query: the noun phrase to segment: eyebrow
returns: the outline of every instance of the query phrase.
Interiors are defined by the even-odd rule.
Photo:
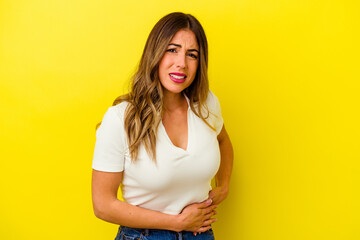
[[[182,46],[180,44],[170,43],[169,46],[171,45],[181,48]],[[200,52],[196,49],[189,49],[186,51],[192,52],[196,51],[198,53]]]

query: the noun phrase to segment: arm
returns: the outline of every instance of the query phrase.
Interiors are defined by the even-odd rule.
[[[165,229],[175,231],[191,231],[204,232],[211,228],[210,224],[215,220],[210,218],[213,216],[216,205],[211,205],[211,201],[207,202],[192,204],[183,209],[182,213],[178,215],[170,215],[159,212],[146,209],[126,203],[117,199],[117,192],[123,176],[122,172],[104,172],[93,170],[92,177],[92,196],[94,212],[97,217],[108,222],[136,228]]]
[[[229,188],[230,178],[232,170],[233,162],[233,150],[231,142],[229,137],[225,129],[224,125],[218,137],[218,140],[220,149],[221,159],[220,167],[215,177],[216,182],[216,186],[209,194],[209,198],[213,200],[214,204],[218,204],[224,200],[228,194]]]

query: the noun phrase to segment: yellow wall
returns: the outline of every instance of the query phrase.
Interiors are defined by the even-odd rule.
[[[304,239],[349,240],[360,239],[360,185],[359,68],[359,1],[329,0],[288,0],[196,1],[190,0],[176,1],[62,0],[1,0],[0,5],[0,125],[1,129],[0,220],[0,239],[114,239],[117,226],[96,219],[92,212],[90,184],[92,156],[95,138],[94,127],[117,96],[123,93],[139,59],[148,34],[158,19],[171,11],[183,11],[195,15],[204,26],[210,45],[210,87],[220,100],[226,125],[232,139],[236,154],[230,196],[219,208],[218,220],[214,227],[217,239],[272,240]]]

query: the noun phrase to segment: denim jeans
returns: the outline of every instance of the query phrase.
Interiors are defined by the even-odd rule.
[[[185,231],[179,232],[172,231],[168,230],[152,229],[147,229],[131,228],[123,226],[120,226],[115,240],[214,240],[214,235],[212,229],[202,233],[194,236],[192,232]]]

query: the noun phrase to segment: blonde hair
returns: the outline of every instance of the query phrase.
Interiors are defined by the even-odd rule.
[[[159,64],[173,36],[181,29],[189,29],[195,34],[199,47],[199,64],[195,78],[192,83],[184,92],[189,99],[191,110],[211,128],[214,129],[206,120],[210,114],[205,103],[209,90],[207,70],[208,66],[208,47],[205,33],[199,21],[192,15],[179,12],[174,12],[165,16],[158,21],[150,33],[148,38],[137,70],[133,77],[129,93],[118,97],[113,101],[113,106],[125,101],[129,103],[126,109],[124,117],[124,125],[127,136],[128,144],[132,161],[136,161],[140,145],[143,144],[149,156],[156,162],[156,147],[157,129],[161,120],[163,112],[163,96],[162,87],[159,79],[158,72]],[[97,127],[101,124],[100,122]]]

